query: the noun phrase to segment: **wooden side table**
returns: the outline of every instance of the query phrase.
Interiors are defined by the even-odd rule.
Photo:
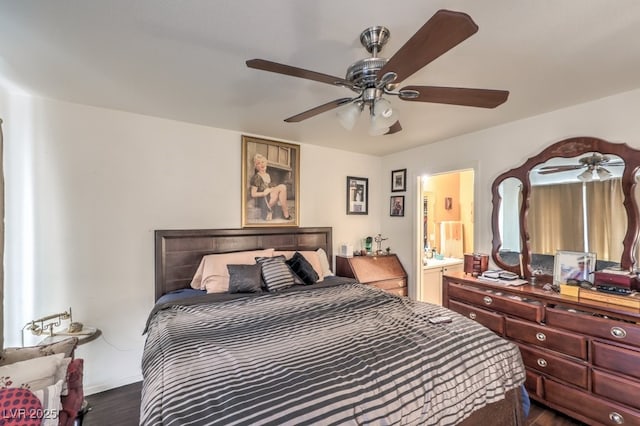
[[[336,275],[347,277],[354,278],[361,283],[375,286],[393,294],[401,296],[407,296],[407,276],[406,272],[396,254],[390,254],[388,255],[362,256],[347,257],[341,256],[336,256]]]

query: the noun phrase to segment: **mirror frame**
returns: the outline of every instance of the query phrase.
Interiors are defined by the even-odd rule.
[[[637,242],[639,221],[638,207],[634,195],[636,173],[640,167],[640,150],[633,149],[624,143],[613,143],[597,138],[584,136],[566,139],[552,144],[537,155],[531,157],[520,166],[503,173],[496,178],[492,185],[492,230],[493,234],[492,247],[492,259],[499,268],[523,275],[526,280],[532,276],[530,243],[526,219],[528,212],[531,187],[529,176],[530,171],[536,166],[554,157],[562,157],[566,158],[578,156],[590,152],[597,152],[603,154],[617,155],[625,161],[625,166],[622,178],[622,186],[624,197],[623,203],[627,216],[627,228],[623,244],[623,252],[619,263],[623,269],[630,270],[635,265],[634,250]],[[499,212],[502,199],[499,192],[499,186],[501,182],[510,177],[518,178],[522,184],[522,202],[519,210],[520,234],[522,265],[509,265],[501,259],[499,253],[502,243],[499,225]]]

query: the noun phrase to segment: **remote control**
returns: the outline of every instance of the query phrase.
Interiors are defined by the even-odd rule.
[[[450,323],[452,320],[452,318],[448,316],[438,316],[436,317],[432,317],[428,319],[429,322],[433,324]]]

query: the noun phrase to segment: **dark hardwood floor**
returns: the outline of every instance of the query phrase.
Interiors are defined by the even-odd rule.
[[[109,426],[113,425],[124,426],[137,426],[139,422],[141,383],[139,382],[100,393],[87,396],[86,398],[90,405],[91,409],[85,416],[83,420],[83,426]],[[527,426],[584,426],[584,424],[532,401]]]
[[[583,423],[578,421],[563,414],[548,408],[534,401],[531,401],[531,407],[527,421],[527,426],[588,426]]]
[[[114,425],[123,426],[138,426],[142,383],[138,382],[103,392],[87,396],[86,399],[90,406],[90,410],[83,418],[82,426],[110,426]]]

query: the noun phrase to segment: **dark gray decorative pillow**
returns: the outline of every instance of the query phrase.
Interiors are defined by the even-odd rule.
[[[301,278],[304,284],[308,285],[316,283],[318,281],[319,277],[317,273],[312,266],[301,253],[297,252],[292,256],[293,257],[285,262],[289,265],[294,273]]]
[[[245,265],[246,264],[235,265],[231,264],[226,266],[230,274],[229,283],[229,293],[257,293],[262,292],[262,287],[261,264]]]
[[[285,262],[285,256],[275,256],[273,257],[256,257],[256,262],[262,266],[262,276],[267,290],[271,292],[281,290],[293,286],[295,283],[294,274]]]

